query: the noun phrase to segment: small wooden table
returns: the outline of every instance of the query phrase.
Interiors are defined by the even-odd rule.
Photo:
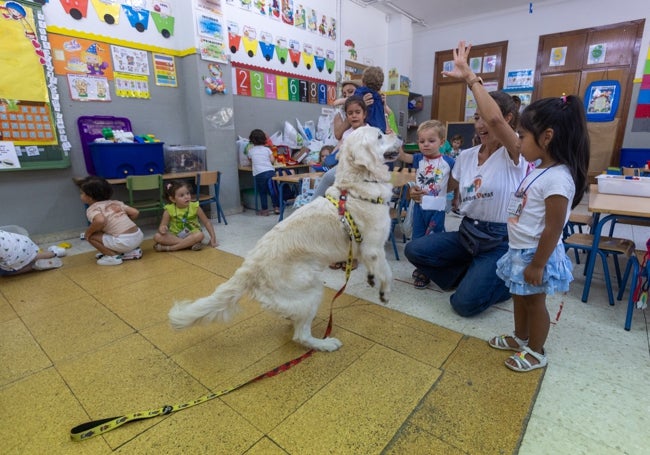
[[[588,209],[595,215],[594,224],[591,231],[593,238],[592,251],[597,251],[604,225],[609,222],[625,222],[625,220],[633,220],[650,221],[650,198],[646,197],[611,194],[599,193],[597,184],[590,185]],[[597,254],[589,254],[587,260],[585,272],[586,277],[582,297],[582,302],[587,302],[595,263]],[[607,215],[600,219],[600,214]]]
[[[304,178],[308,178],[312,179],[320,177],[325,173],[322,172],[314,172],[310,173],[289,174],[281,175],[277,175],[271,178],[278,183],[278,189],[279,205],[280,213],[278,221],[282,221],[284,213],[285,206],[285,202],[283,196],[284,186],[290,184],[297,184],[300,186]]]

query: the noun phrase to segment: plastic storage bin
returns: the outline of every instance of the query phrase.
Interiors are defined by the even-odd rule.
[[[169,146],[165,146],[163,150],[164,154],[164,168],[166,173],[201,171],[206,171],[206,147],[194,145],[173,145]]]
[[[124,178],[129,175],[164,174],[163,142],[158,143],[91,143],[89,146],[96,175],[106,178]]]
[[[129,119],[124,117],[102,116],[80,116],[77,120],[81,143],[87,171],[90,175],[97,175],[93,161],[90,146],[96,139],[103,137],[102,128],[110,128],[114,130],[120,130],[132,132],[132,128]]]
[[[622,195],[635,196],[650,197],[650,177],[637,177],[617,175],[608,175],[604,174],[597,176],[598,188],[599,193],[615,194]]]

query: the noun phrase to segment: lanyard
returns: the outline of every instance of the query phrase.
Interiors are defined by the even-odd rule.
[[[518,187],[517,191],[515,192],[515,196],[519,198],[523,197],[526,192],[534,182],[546,172],[550,169],[557,165],[559,163],[554,163],[554,164],[545,169],[539,174],[532,179],[532,180],[526,187],[523,191],[521,191],[521,187],[528,176],[528,175],[524,177]]]
[[[181,219],[182,225],[184,228],[187,224],[187,221],[189,213],[189,206],[188,208],[184,215],[183,215]],[[174,205],[175,212],[175,216],[178,220],[178,209],[176,205]]]

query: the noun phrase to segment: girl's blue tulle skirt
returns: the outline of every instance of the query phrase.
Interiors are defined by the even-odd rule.
[[[567,256],[563,244],[558,244],[551,255],[544,269],[542,286],[534,286],[524,282],[524,270],[532,260],[537,248],[523,249],[509,249],[497,262],[497,274],[505,283],[513,295],[528,295],[544,293],[548,295],[569,291],[569,285],[573,278],[572,271],[573,265]]]

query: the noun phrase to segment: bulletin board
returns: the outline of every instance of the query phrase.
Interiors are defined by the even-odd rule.
[[[0,27],[3,33],[3,38],[0,42],[0,68],[12,68],[12,71],[0,71],[0,145],[5,154],[9,153],[12,158],[0,160],[0,171],[63,168],[70,166],[70,144],[66,141],[65,126],[63,121],[49,43],[45,29],[45,18],[39,4],[34,2],[25,0],[5,1],[0,0]]]
[[[475,134],[475,124],[472,122],[447,122],[447,140],[451,141],[451,138],[459,133],[463,138],[463,143],[461,149],[466,149],[472,147],[472,140]]]

